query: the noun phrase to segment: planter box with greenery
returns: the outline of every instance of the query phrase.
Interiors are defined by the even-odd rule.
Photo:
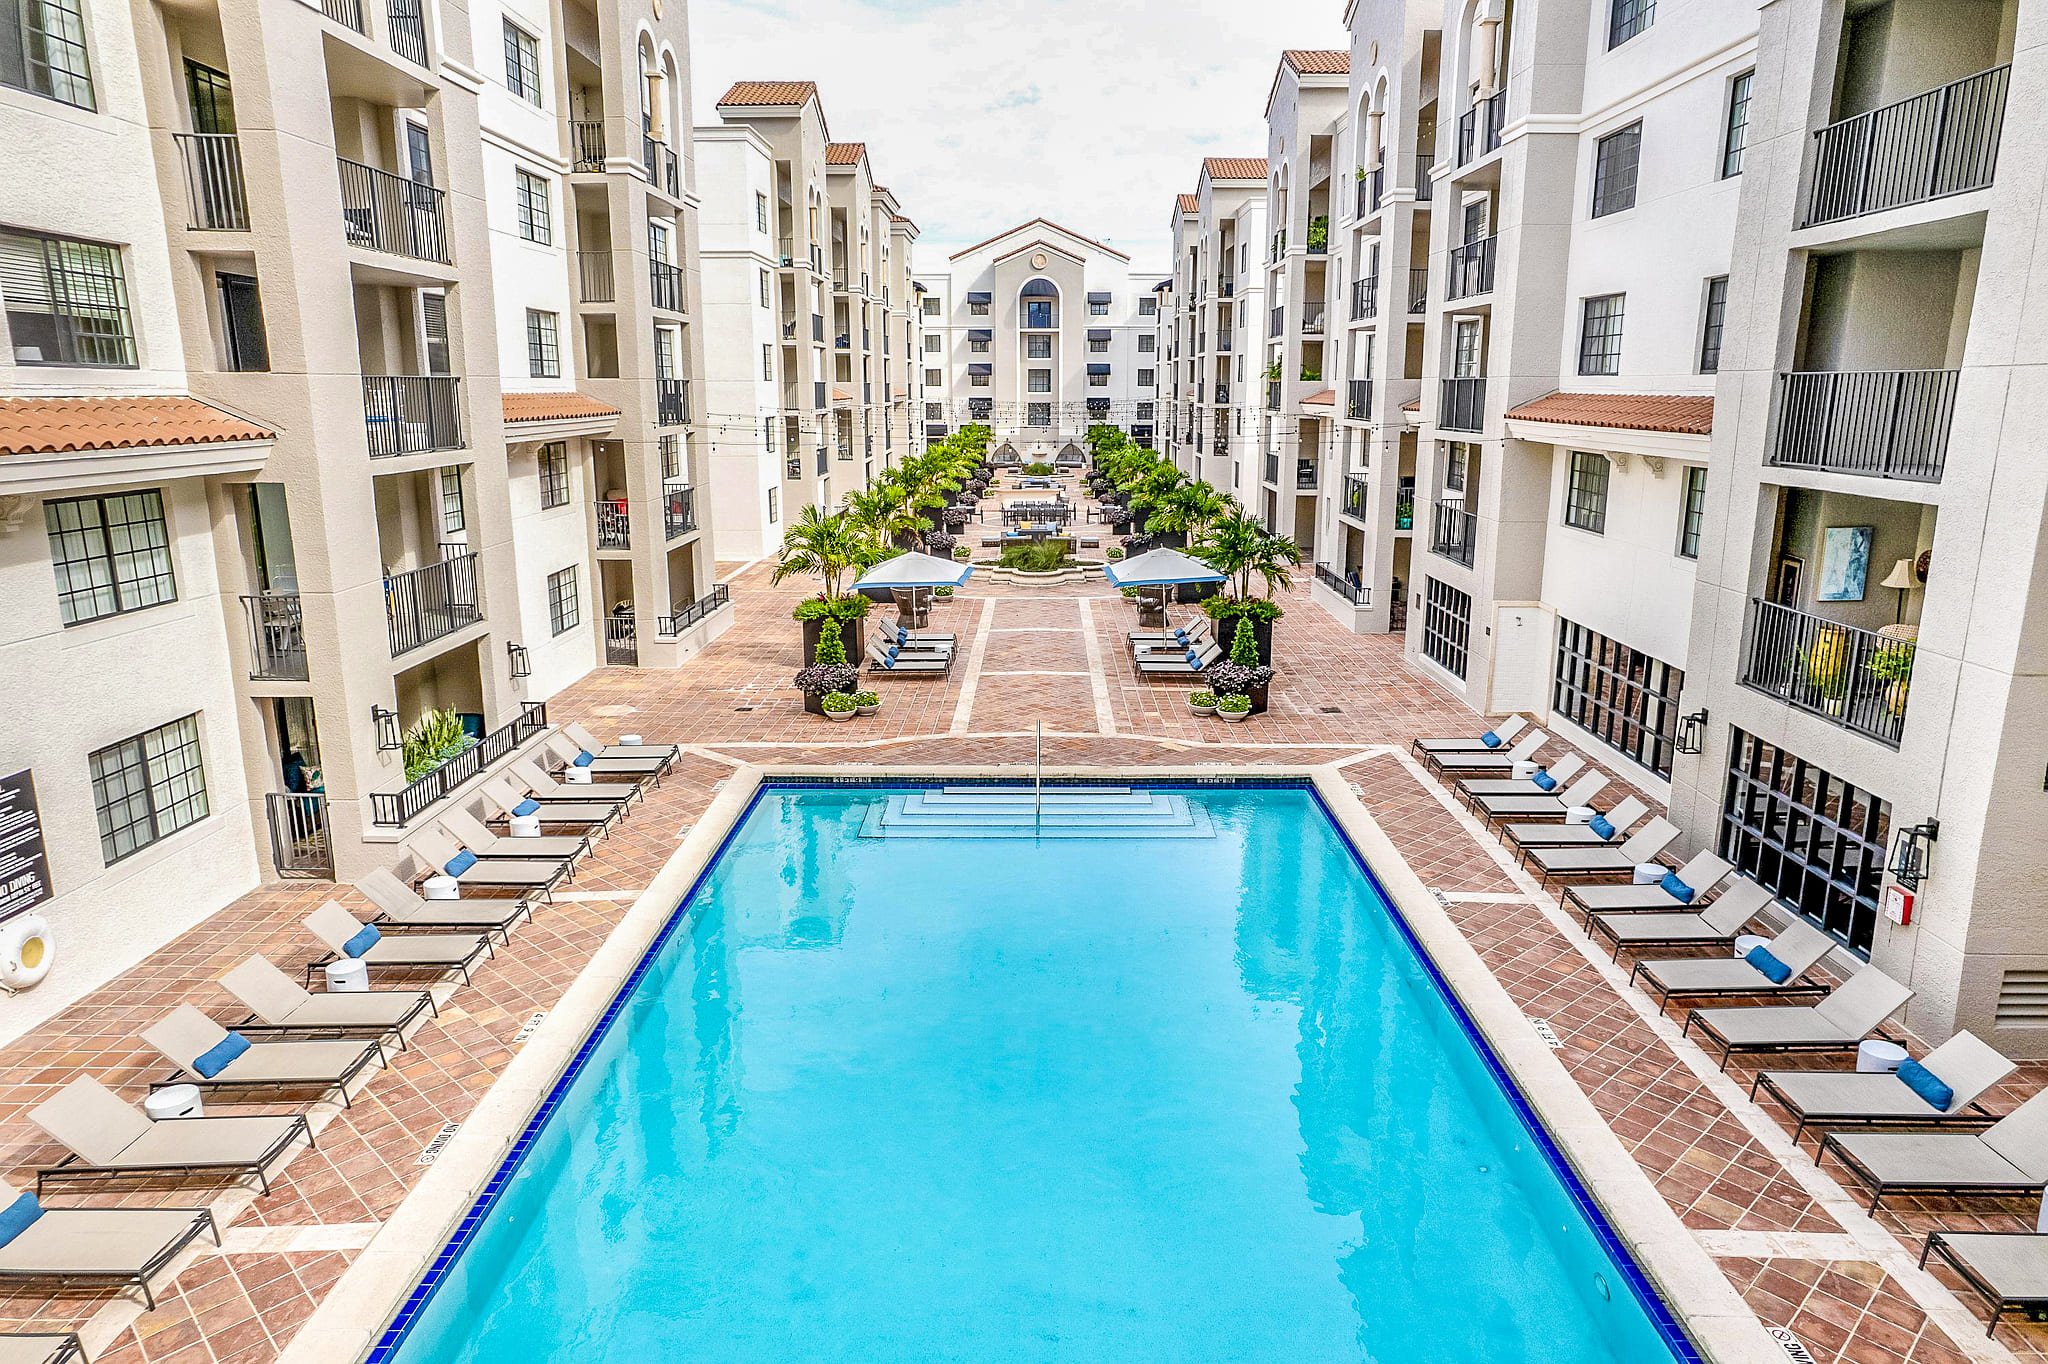
[[[414,782],[443,766],[476,744],[478,740],[464,729],[459,715],[454,710],[431,710],[422,714],[402,738],[402,754],[406,782]]]
[[[1191,693],[1188,698],[1188,704],[1191,711],[1198,715],[1212,715],[1216,713],[1219,698],[1213,693],[1205,690]]]
[[[1256,710],[1264,710],[1263,704],[1255,706],[1249,695],[1239,693],[1219,697],[1216,714],[1225,721],[1240,722],[1248,718]]]
[[[853,693],[858,715],[868,716],[877,712],[880,707],[880,695],[872,690],[864,690]]]
[[[821,700],[821,710],[828,720],[838,722],[853,720],[858,713],[858,706],[854,695],[843,691],[834,691],[823,696]]]

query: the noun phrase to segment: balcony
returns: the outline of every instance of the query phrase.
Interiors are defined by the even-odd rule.
[[[363,375],[362,382],[368,452],[373,459],[462,448],[464,442],[460,412],[460,379],[446,376],[388,376]]]
[[[637,619],[631,612],[608,614],[603,621],[606,666],[638,666],[637,634]]]
[[[1226,299],[1233,297],[1234,293],[1235,282],[1233,278],[1221,278],[1217,281],[1216,288],[1218,297]]]
[[[295,593],[267,592],[241,597],[249,633],[252,680],[307,680],[309,675],[303,630],[303,620],[300,597]]]
[[[1473,107],[1460,116],[1457,127],[1457,164],[1462,166],[1499,148],[1505,117],[1505,89],[1478,100]]]
[[[827,383],[823,381],[814,381],[813,388],[813,409],[822,410],[827,406]]]
[[[387,15],[387,37],[393,52],[423,68],[431,68],[421,0],[389,0]]]
[[[689,486],[673,486],[665,489],[663,495],[665,540],[672,540],[695,531],[698,527],[694,488]]]
[[[1219,335],[1217,339],[1216,352],[1220,354],[1231,354],[1234,349],[1233,337],[1228,331]]]
[[[1230,455],[1230,443],[1227,437],[1221,436],[1216,436],[1211,438],[1210,453],[1213,457],[1224,458]],[[1183,436],[1183,440],[1194,444],[1199,448],[1200,443],[1191,432]]]
[[[1347,394],[1346,417],[1355,420],[1364,420],[1367,416],[1370,402],[1371,382],[1370,378],[1355,378],[1347,381]]]
[[[606,140],[604,123],[594,120],[578,120],[570,122],[570,136],[572,152],[572,170],[576,173],[603,173],[606,167]]]
[[[597,546],[600,550],[630,550],[630,519],[628,503],[622,499],[601,499],[594,504],[596,524]]]
[[[238,138],[233,134],[174,133],[182,162],[191,212],[189,226],[195,231],[248,231],[249,217]]]
[[[822,343],[825,339],[825,329],[824,318],[822,314],[812,313],[811,318],[811,338],[813,342]]]
[[[1269,452],[1265,455],[1263,463],[1263,482],[1277,486],[1279,482],[1280,461],[1278,454]]]
[[[1362,522],[1366,520],[1367,511],[1368,481],[1362,474],[1346,474],[1342,480],[1338,509],[1340,514]]]
[[[1467,567],[1473,565],[1477,538],[1477,516],[1466,510],[1461,500],[1439,500],[1434,503],[1430,546],[1432,552]]]
[[[1494,287],[1494,272],[1496,235],[1451,248],[1449,255],[1446,289],[1447,301],[1491,293]]]
[[[1314,492],[1319,484],[1319,466],[1316,460],[1309,459],[1297,459],[1296,486],[1297,491]]]
[[[606,303],[615,301],[615,283],[613,273],[612,252],[608,251],[581,251],[577,252],[578,266],[579,298],[583,303]]]
[[[1434,155],[1418,154],[1416,161],[1416,176],[1415,197],[1418,202],[1429,202],[1433,200],[1433,179]]]
[[[1414,501],[1412,487],[1404,483],[1397,493],[1395,504],[1395,530],[1400,531],[1411,531],[1413,526]]]
[[[1485,402],[1486,379],[1482,377],[1443,378],[1440,382],[1440,396],[1437,424],[1441,429],[1469,432],[1482,431]]]
[[[1760,599],[1751,600],[1749,632],[1741,683],[1893,748],[1899,747],[1907,705],[1915,645]]]
[[[325,16],[361,35],[367,35],[367,29],[360,0],[321,0],[320,9]]]
[[[1782,373],[1778,377],[1777,407],[1769,461],[1771,465],[1931,483],[1942,480],[1959,376],[1955,369],[1909,371],[1839,371]]]
[[[649,269],[652,306],[657,309],[673,312],[683,312],[683,273],[680,267],[662,260],[649,259]]]
[[[665,191],[670,197],[679,197],[679,185],[678,162],[675,152],[661,142],[643,133],[643,166],[650,184]]]
[[[1362,219],[1378,211],[1383,201],[1385,177],[1385,167],[1381,166],[1364,173],[1357,181],[1356,217]]]
[[[1283,335],[1284,329],[1285,309],[1284,304],[1272,307],[1269,316],[1269,339],[1276,339]]]
[[[1814,168],[1804,225],[1808,227],[1985,188],[1992,182],[2001,134],[2010,67],[2000,66],[1815,131]]]
[[[463,554],[407,572],[388,576],[384,579],[390,652],[394,658],[458,631],[482,619],[477,590],[476,554]]]
[[[456,789],[547,729],[546,709],[542,702],[522,701],[520,717],[483,735],[478,742],[398,791],[370,793],[373,826],[402,827]]]
[[[443,190],[344,158],[337,158],[346,241],[350,246],[440,263],[449,263]]]
[[[1351,316],[1353,321],[1371,320],[1377,316],[1377,276],[1353,280]]]
[[[1424,313],[1427,309],[1428,297],[1428,271],[1425,267],[1410,267],[1408,277],[1407,312],[1411,315]]]
[[[1230,403],[1230,388],[1228,384],[1218,383],[1215,387],[1213,402],[1217,405],[1226,406]]]
[[[664,426],[684,425],[691,421],[688,380],[668,378],[656,378],[657,424]]]
[[[1314,565],[1314,576],[1316,581],[1358,607],[1370,606],[1370,588],[1360,583],[1355,583],[1328,563],[1319,562]]]
[[[657,619],[657,632],[668,637],[675,637],[732,602],[728,584],[718,583],[706,594],[667,617]]]
[[[1281,385],[1280,380],[1274,379],[1267,382],[1266,403],[1267,410],[1278,411],[1280,407]]]
[[[1320,300],[1308,300],[1303,302],[1302,313],[1302,335],[1307,336],[1321,336],[1324,332],[1325,326],[1326,304]]]

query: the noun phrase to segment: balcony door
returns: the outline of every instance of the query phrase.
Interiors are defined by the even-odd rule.
[[[1480,371],[1480,322],[1475,318],[1457,319],[1454,328],[1453,363],[1453,378],[1477,378]]]

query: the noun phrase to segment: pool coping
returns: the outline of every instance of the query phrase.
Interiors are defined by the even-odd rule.
[[[875,784],[953,779],[1015,781],[1029,769],[971,765],[866,766],[799,764],[747,765],[737,770],[443,1148],[432,1166],[296,1333],[279,1358],[285,1364],[345,1364],[369,1357],[436,1262],[452,1259],[478,1215],[479,1203],[512,1169],[537,1118],[554,1105],[599,1027],[662,937],[757,799],[763,786],[781,780]],[[1538,1121],[1554,1153],[1565,1162],[1616,1238],[1703,1356],[1716,1364],[1783,1364],[1784,1352],[1675,1213],[1371,815],[1336,765],[1243,765],[1124,769],[1096,766],[1046,767],[1047,780],[1225,785],[1248,779],[1306,783],[1376,881],[1487,1049]]]

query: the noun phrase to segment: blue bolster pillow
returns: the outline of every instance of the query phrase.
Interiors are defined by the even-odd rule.
[[[1774,984],[1782,984],[1792,976],[1791,968],[1773,955],[1766,946],[1758,945],[1745,954],[1745,959]]]
[[[511,815],[518,817],[524,817],[538,813],[541,808],[539,802],[529,797],[521,801],[511,809]]]
[[[194,1059],[191,1069],[203,1078],[213,1078],[236,1059],[249,1050],[250,1044],[247,1038],[230,1030],[222,1040]]]
[[[1489,730],[1481,736],[1481,741],[1486,748],[1493,749],[1500,747],[1504,741],[1495,731]]]
[[[10,1243],[37,1220],[43,1213],[35,1194],[23,1192],[0,1213],[0,1248]]]
[[[361,958],[381,939],[381,932],[373,925],[364,925],[359,931],[346,940],[342,946],[343,953],[350,958]]]
[[[1595,814],[1590,820],[1588,826],[1602,841],[1611,840],[1616,832],[1615,826],[1604,814]]]
[[[1185,654],[1185,658],[1190,668],[1199,669],[1200,665],[1200,657],[1198,652],[1190,647]]]
[[[1558,787],[1559,781],[1545,770],[1538,770],[1531,778],[1532,783],[1545,792],[1553,791]]]
[[[1689,904],[1697,896],[1697,891],[1679,878],[1676,872],[1667,872],[1659,883],[1662,888],[1681,904]]]
[[[1947,1112],[1955,1100],[1953,1089],[1916,1060],[1908,1059],[1900,1064],[1896,1072],[1899,1079],[1937,1111]]]
[[[573,765],[579,767],[588,767],[594,762],[594,755],[586,751],[580,753],[573,761]]]
[[[477,859],[474,853],[465,848],[461,850],[444,864],[443,872],[452,877],[458,877],[476,864]]]

